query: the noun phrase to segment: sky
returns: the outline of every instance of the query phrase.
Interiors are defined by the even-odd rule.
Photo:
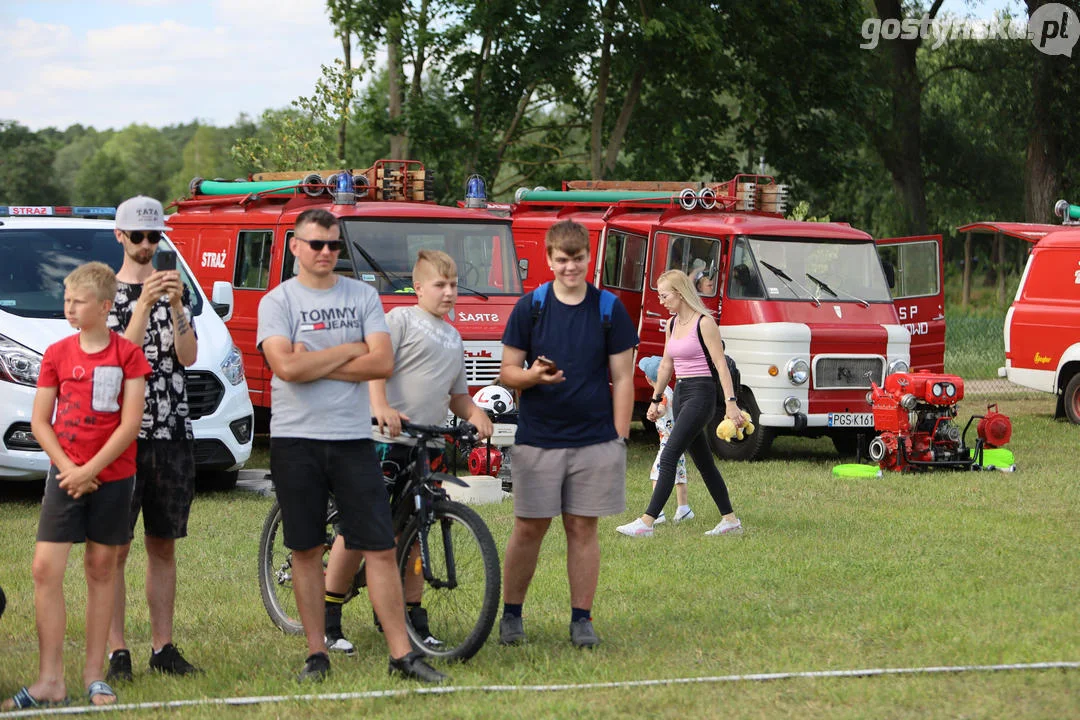
[[[219,126],[231,125],[242,112],[256,119],[265,109],[287,107],[296,97],[312,94],[322,66],[340,56],[340,43],[333,35],[323,0],[0,0],[0,67],[6,70],[0,85],[0,119],[14,120],[35,131],[50,126],[62,129],[76,123],[105,130],[140,123],[156,127],[197,121]],[[958,14],[988,17],[1002,5],[1021,12],[1018,0],[947,0],[945,9]]]
[[[12,119],[34,130],[50,126],[61,128],[77,123],[103,129],[142,123],[157,127],[196,120],[219,126],[231,125],[242,112],[256,118],[266,109],[285,107],[298,96],[312,94],[322,64],[329,64],[341,54],[340,41],[334,38],[323,0],[39,0],[34,2],[0,0],[0,68],[6,69],[0,85],[0,119]]]

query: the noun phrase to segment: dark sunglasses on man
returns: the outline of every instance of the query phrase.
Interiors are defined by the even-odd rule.
[[[294,236],[298,240],[307,244],[314,252],[321,252],[324,248],[328,248],[332,252],[339,252],[342,248],[343,244],[343,240],[310,240]]]
[[[156,244],[160,242],[162,238],[162,231],[153,230],[151,231],[123,231],[132,243],[137,244],[141,244],[144,240],[148,240],[152,244]]]

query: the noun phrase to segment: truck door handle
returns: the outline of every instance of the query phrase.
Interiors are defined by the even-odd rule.
[[[937,321],[946,319],[944,314],[939,314],[932,318],[932,321]]]
[[[661,317],[660,313],[655,312],[651,311],[646,311],[646,315],[650,317]]]

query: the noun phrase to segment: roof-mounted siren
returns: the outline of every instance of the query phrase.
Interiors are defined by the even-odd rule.
[[[301,190],[309,196],[316,197],[324,193],[327,187],[322,177],[316,173],[311,173],[302,177],[301,184]]]
[[[706,187],[700,190],[698,194],[698,203],[700,207],[707,210],[715,208],[716,204],[716,193],[712,188]]]
[[[750,182],[741,182],[737,184],[736,193],[736,209],[744,211],[754,211],[756,206],[755,199],[757,188],[756,183]]]
[[[685,188],[679,192],[679,203],[681,208],[686,211],[691,211],[698,205],[698,196],[692,188]]]
[[[1062,218],[1062,225],[1080,225],[1080,205],[1070,204],[1067,200],[1061,199],[1054,205],[1054,214]]]
[[[466,186],[464,206],[466,208],[482,209],[487,207],[486,185],[484,179],[479,174],[473,174],[467,179]]]
[[[328,182],[330,187],[334,205],[356,205],[356,189],[352,174],[350,170],[344,170],[331,176],[332,183]]]
[[[758,185],[758,208],[761,212],[774,213],[782,215],[786,213],[788,194],[788,186],[783,184]]]

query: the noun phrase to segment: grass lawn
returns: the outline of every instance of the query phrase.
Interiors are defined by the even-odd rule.
[[[740,537],[704,537],[720,518],[693,470],[689,495],[698,519],[678,526],[661,525],[652,539],[622,538],[613,529],[645,508],[649,490],[647,471],[656,448],[642,431],[631,446],[627,514],[601,520],[602,577],[593,617],[604,644],[594,652],[577,652],[568,642],[569,611],[563,533],[553,525],[524,611],[529,645],[503,649],[493,638],[469,664],[445,667],[456,686],[576,684],[794,671],[1080,661],[1077,599],[1080,589],[1080,496],[1074,470],[1080,428],[1053,419],[1046,399],[1003,402],[1001,410],[1012,415],[1018,472],[894,474],[876,480],[837,480],[829,472],[837,460],[829,440],[778,439],[771,461],[721,466],[747,533]],[[478,692],[259,705],[226,709],[213,706],[182,708],[183,717],[478,717],[733,717],[822,716],[846,718],[1003,717],[1059,718],[1080,716],[1080,670],[1061,670],[663,685],[540,692]],[[323,686],[302,688],[291,681],[306,655],[301,638],[284,636],[270,623],[260,602],[256,571],[258,535],[271,499],[238,492],[198,496],[188,539],[181,544],[176,642],[207,673],[191,680],[151,677],[145,670],[149,633],[142,575],[146,559],[138,540],[129,566],[129,634],[136,660],[136,681],[118,689],[124,703],[205,698],[411,689],[386,677],[386,652],[363,597],[345,608],[345,629],[360,651],[355,658],[334,658],[334,673]],[[8,610],[0,621],[0,692],[7,696],[34,678],[37,660],[30,564],[37,518],[36,504],[25,496],[0,503],[0,582],[8,596]],[[74,550],[65,587],[69,600],[67,678],[73,696],[80,689],[84,593],[80,549]],[[478,507],[503,550],[513,521],[508,503]],[[124,712],[132,717],[175,717],[176,709]],[[962,422],[981,405],[971,401],[961,404]]]

